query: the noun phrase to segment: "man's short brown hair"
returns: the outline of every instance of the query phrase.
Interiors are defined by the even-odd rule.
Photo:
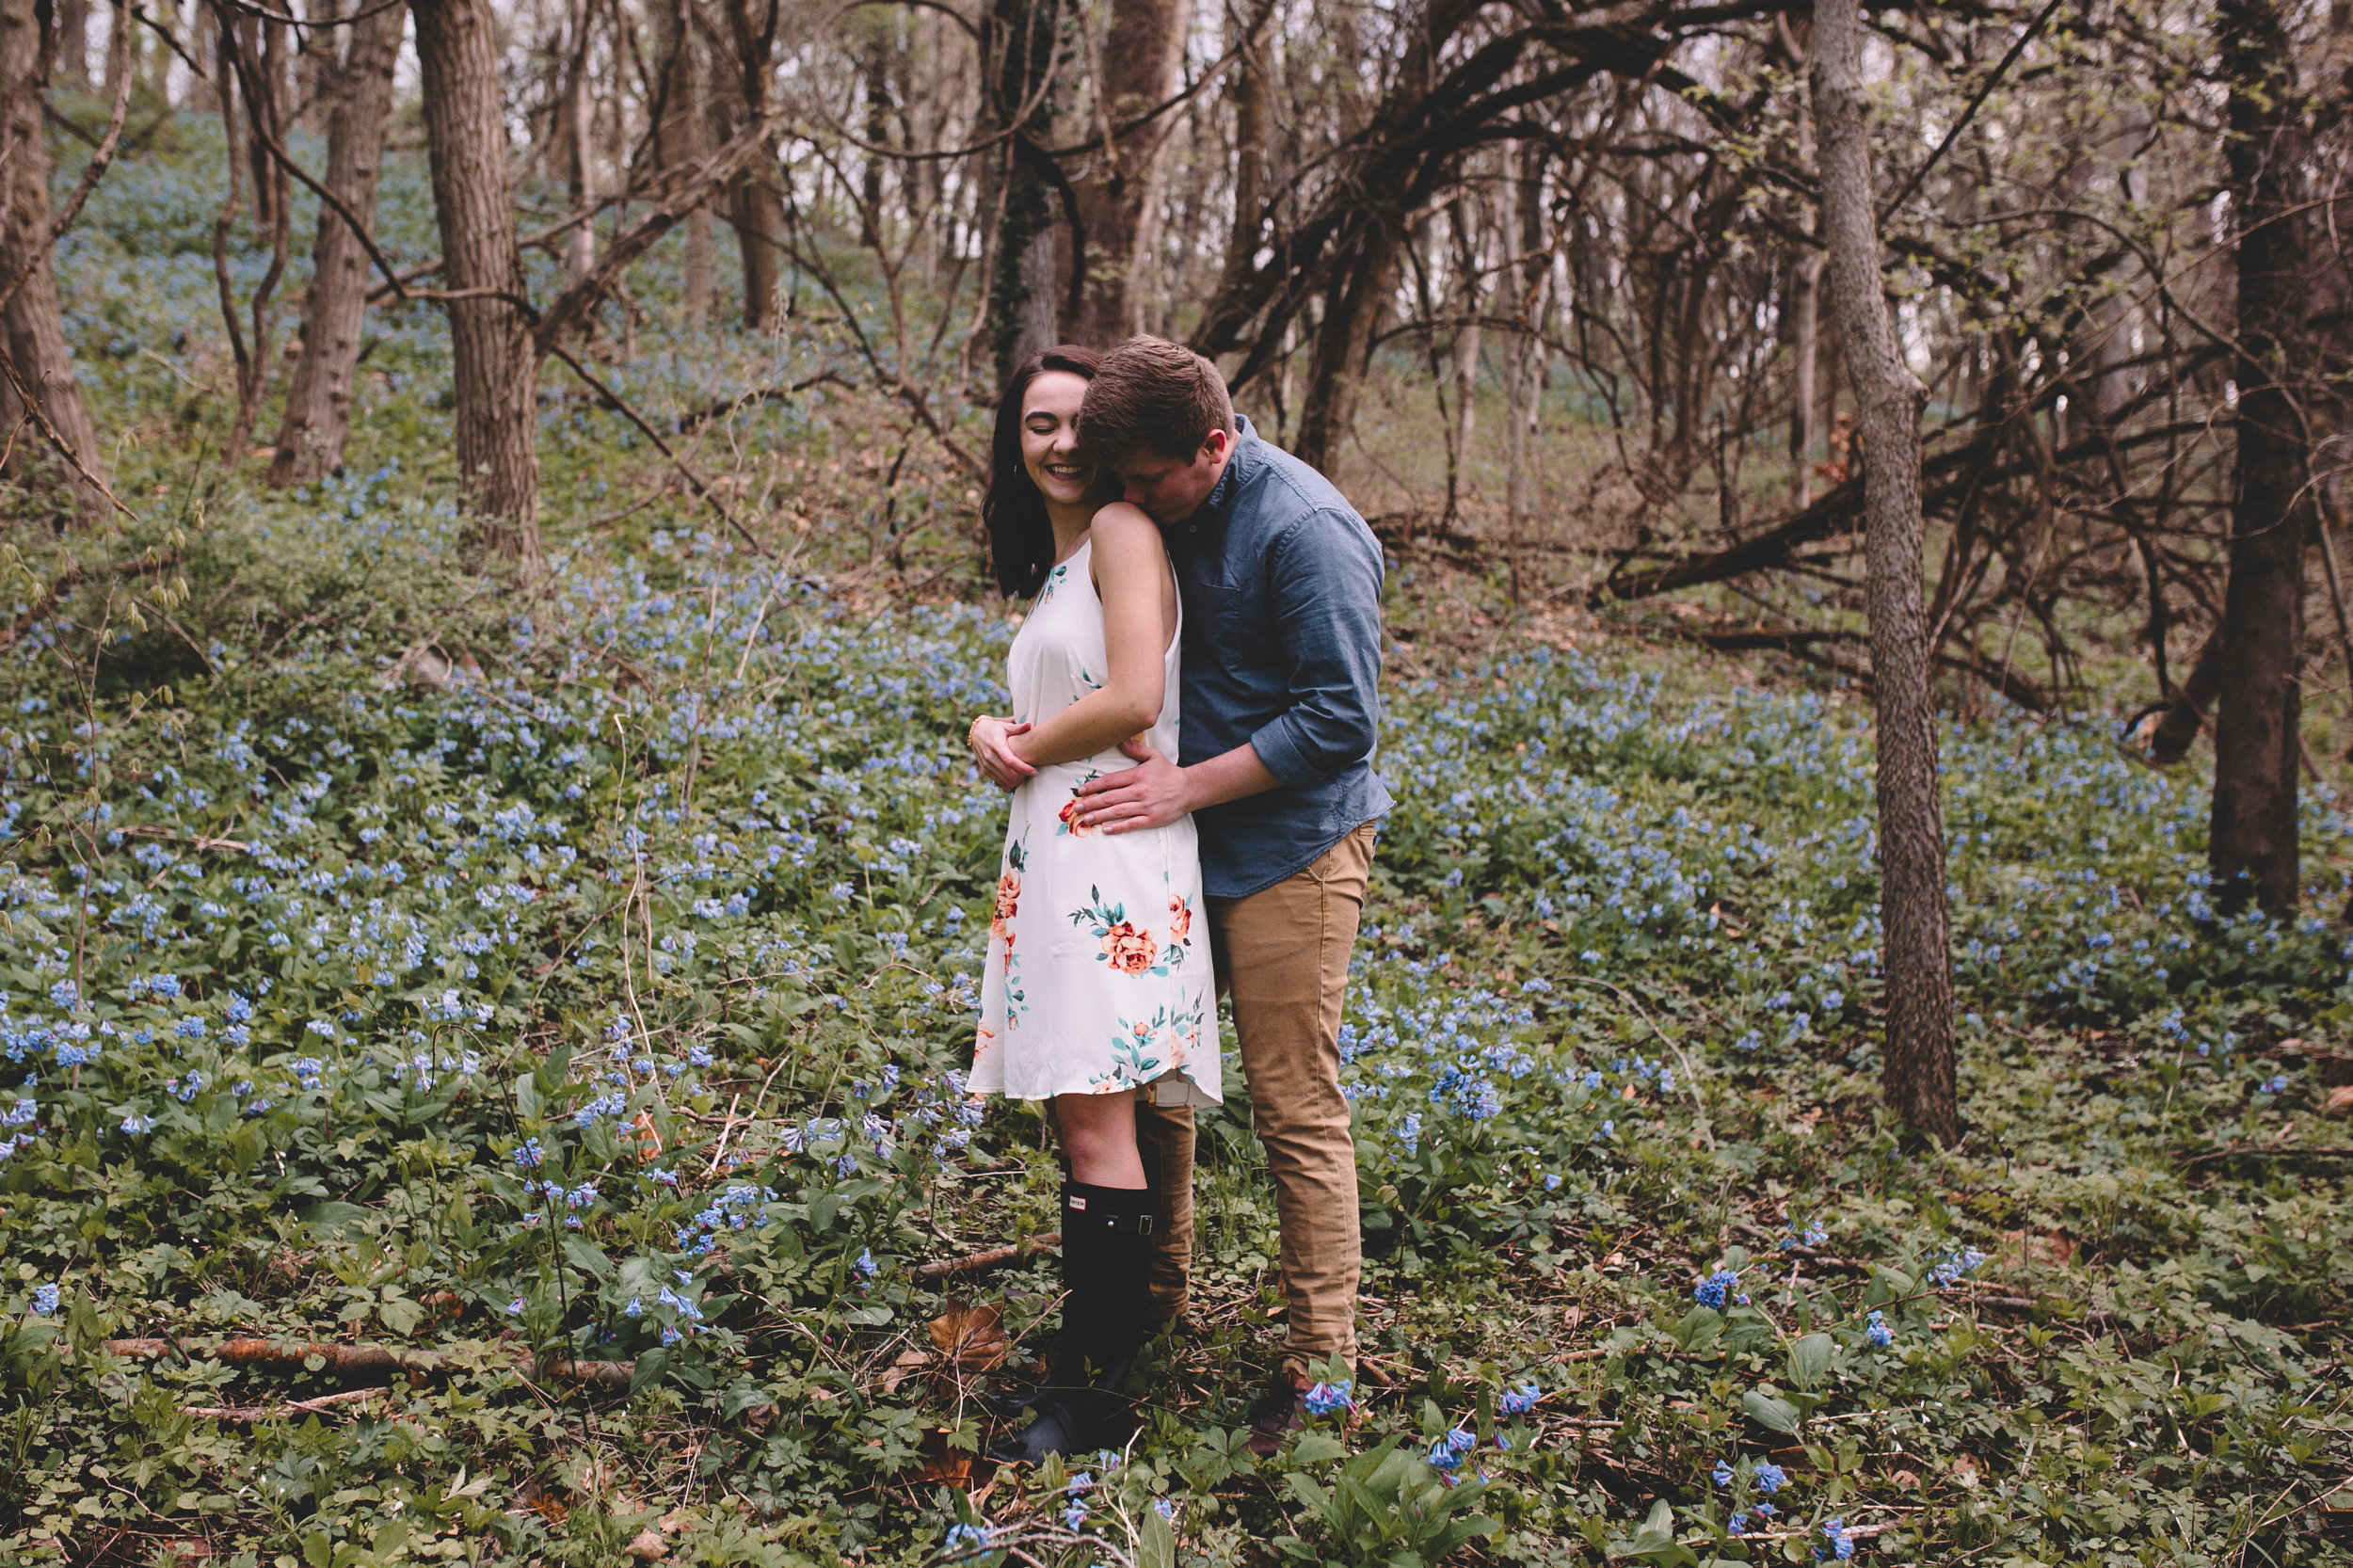
[[[1213,428],[1236,435],[1232,406],[1225,382],[1212,362],[1177,344],[1151,335],[1132,337],[1107,356],[1087,391],[1078,417],[1077,434],[1082,458],[1096,465],[1114,466],[1143,454],[1190,462]]]

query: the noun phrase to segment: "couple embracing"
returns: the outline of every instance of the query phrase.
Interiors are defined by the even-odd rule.
[[[1115,1446],[1127,1430],[1125,1385],[1141,1344],[1186,1310],[1193,1227],[1193,1108],[1223,1099],[1217,1003],[1230,998],[1257,1129],[1277,1191],[1288,1325],[1275,1381],[1254,1415],[1253,1448],[1270,1453],[1299,1417],[1312,1371],[1335,1356],[1353,1364],[1360,1243],[1355,1166],[1337,1043],[1346,980],[1385,790],[1374,773],[1383,558],[1369,529],[1328,481],[1237,419],[1215,366],[1173,342],[1139,336],[1107,356],[1068,345],[1032,358],[1012,376],[997,413],[985,517],[1000,586],[1032,600],[1007,657],[1014,714],[976,718],[967,737],[982,771],[1013,797],[970,1082],[974,1090],[1047,1102],[1066,1167],[1062,1202],[1064,1314],[1051,1376],[1024,1400],[1035,1419],[991,1448],[1003,1461]]]

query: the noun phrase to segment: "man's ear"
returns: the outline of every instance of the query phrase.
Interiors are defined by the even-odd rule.
[[[1203,449],[1212,461],[1222,459],[1233,444],[1233,437],[1223,428],[1213,427],[1205,439]]]

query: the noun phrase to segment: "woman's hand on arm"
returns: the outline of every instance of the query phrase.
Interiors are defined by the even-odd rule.
[[[1028,724],[984,714],[975,719],[968,731],[968,744],[982,773],[998,788],[1011,792],[1036,770],[1019,758],[1012,748],[1012,741],[1032,729]]]
[[[1122,502],[1098,511],[1092,526],[1094,574],[1103,609],[1108,665],[1102,686],[1012,740],[1011,753],[1032,766],[1080,760],[1112,748],[1156,724],[1166,697],[1164,659],[1173,631],[1174,579],[1157,526],[1140,510]]]

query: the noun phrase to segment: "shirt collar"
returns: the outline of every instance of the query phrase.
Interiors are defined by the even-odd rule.
[[[1246,416],[1236,414],[1237,428],[1232,455],[1200,511],[1198,520],[1223,521],[1233,504],[1247,468],[1256,468],[1259,456],[1257,450],[1259,440],[1253,425]]]

